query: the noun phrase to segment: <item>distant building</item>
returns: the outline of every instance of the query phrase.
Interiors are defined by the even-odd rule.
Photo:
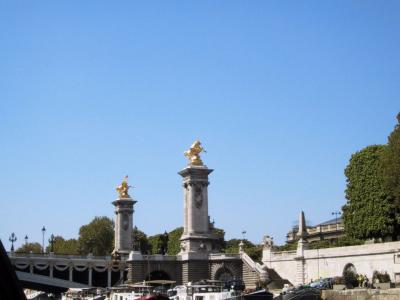
[[[334,219],[324,222],[314,226],[307,226],[307,230],[308,236],[307,238],[308,242],[314,242],[324,240],[336,240],[340,237],[344,236],[344,227],[342,218],[334,218]],[[298,227],[297,225],[292,228],[292,230],[288,232],[286,242],[289,243],[297,242],[298,238],[297,233],[298,235]]]

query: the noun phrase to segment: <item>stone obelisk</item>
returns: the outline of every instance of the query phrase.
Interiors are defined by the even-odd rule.
[[[137,201],[133,200],[128,193],[129,187],[127,180],[128,176],[126,176],[122,182],[116,189],[119,195],[118,199],[117,199],[111,203],[115,206],[115,234],[114,238],[115,240],[114,245],[113,256],[118,257],[122,259],[126,259],[133,247],[132,242],[133,216],[134,209],[134,205]]]
[[[295,260],[297,261],[296,284],[304,284],[306,281],[305,262],[304,255],[304,251],[308,249],[308,243],[307,238],[308,234],[307,229],[304,213],[302,210],[299,216],[299,226],[297,235],[299,238],[297,246],[297,250]]]

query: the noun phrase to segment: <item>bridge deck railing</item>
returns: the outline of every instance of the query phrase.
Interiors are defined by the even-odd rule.
[[[47,258],[68,259],[85,259],[112,260],[112,256],[103,256],[83,255],[73,255],[63,254],[43,253],[32,253],[12,252],[7,252],[8,256],[12,258],[12,257],[21,258]]]

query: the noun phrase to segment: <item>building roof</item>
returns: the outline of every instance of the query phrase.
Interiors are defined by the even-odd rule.
[[[343,218],[339,217],[337,219],[335,218],[324,222],[317,225],[315,226],[323,225],[327,225],[332,224],[341,223],[342,219]],[[313,227],[315,227],[314,225]]]

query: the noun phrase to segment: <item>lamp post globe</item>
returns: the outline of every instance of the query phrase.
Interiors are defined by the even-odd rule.
[[[14,243],[17,239],[17,238],[14,232],[10,235],[9,240],[11,243],[11,252],[14,252]]]

